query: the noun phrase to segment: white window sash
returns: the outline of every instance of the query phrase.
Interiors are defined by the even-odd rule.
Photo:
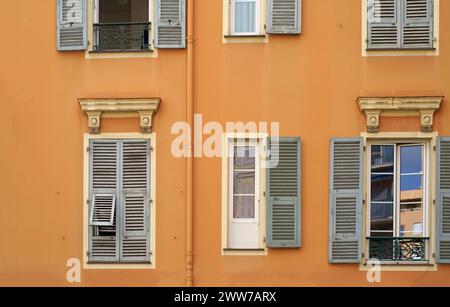
[[[234,35],[239,36],[258,35],[260,34],[261,22],[261,0],[231,0],[230,2],[231,30],[231,34]],[[255,4],[255,31],[253,32],[236,32],[235,25],[236,27],[236,21],[235,17],[236,9],[236,2],[254,2]]]

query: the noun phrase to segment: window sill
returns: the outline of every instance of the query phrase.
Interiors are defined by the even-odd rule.
[[[156,268],[154,262],[143,262],[129,263],[107,262],[89,262],[89,261],[84,263],[83,267],[84,269],[93,270],[153,270]]]
[[[437,49],[433,47],[434,48],[367,48],[366,50],[367,52],[380,51],[389,51],[393,52],[410,51],[434,51]]]
[[[253,35],[252,34],[248,35],[249,34],[241,35],[235,35],[227,34],[223,36],[223,43],[267,43],[268,41],[268,35],[263,34]]]
[[[379,270],[382,271],[391,272],[400,271],[398,272],[407,271],[437,271],[437,265],[431,261],[409,262],[394,262],[396,261],[390,262],[385,261],[380,263]],[[368,260],[366,260],[360,264],[359,269],[361,271],[367,271],[371,270],[375,267],[368,264]]]
[[[138,50],[115,50],[95,51],[91,49],[87,49],[85,53],[85,59],[119,59],[142,58],[157,58],[158,54],[158,49]]]
[[[223,248],[222,251],[222,255],[225,256],[266,256],[268,253],[267,249],[263,248],[249,249],[241,249],[227,248]]]
[[[266,36],[267,35],[261,34],[247,34],[243,35],[235,34],[230,34],[228,35],[224,35],[225,38],[257,38],[265,38]]]
[[[131,50],[97,50],[99,51],[90,50],[89,53],[93,54],[112,53],[149,53],[154,52],[154,49],[150,49],[142,50],[138,49],[134,50],[130,49]]]

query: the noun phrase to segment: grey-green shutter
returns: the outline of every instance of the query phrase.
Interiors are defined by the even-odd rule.
[[[158,48],[185,48],[186,42],[186,35],[185,0],[156,0],[156,16],[155,46]]]
[[[401,5],[401,1],[397,0],[368,0],[368,14],[367,49],[395,49],[400,48],[401,18],[400,19]]]
[[[85,50],[87,47],[87,4],[86,0],[57,0],[57,50],[64,51],[70,51]]]
[[[150,262],[149,228],[150,184],[150,140],[128,140],[123,142],[122,151],[122,192],[121,229],[121,262]]]
[[[436,152],[437,158],[436,168],[437,178],[436,184],[437,190],[436,197],[437,213],[436,211],[437,229],[436,254],[436,261],[439,263],[450,263],[450,137],[439,137],[437,143],[437,148]]]
[[[331,142],[330,161],[330,206],[329,229],[329,263],[357,263],[361,260],[362,224],[362,204],[363,198],[362,194],[363,170],[363,142],[361,138],[333,138]]]
[[[292,138],[285,137],[281,138],[269,138],[267,147],[269,155],[267,166],[267,183],[266,187],[267,217],[267,246],[273,248],[292,248],[301,246],[301,138],[291,137]]]
[[[301,34],[301,24],[302,0],[268,0],[267,21],[267,33],[274,34]]]
[[[433,4],[433,0],[404,0],[403,13],[402,40],[402,48],[409,49],[432,48],[433,44]]]
[[[89,148],[89,204],[90,216],[92,216],[94,201],[97,195],[114,195],[115,200],[117,200],[119,181],[119,145],[116,141],[106,140],[91,140]],[[111,227],[115,230],[115,236],[96,236],[94,232],[95,226],[90,223],[89,228],[89,245],[88,258],[90,262],[117,262],[119,259],[119,239],[117,223],[117,206],[115,206],[115,218]]]

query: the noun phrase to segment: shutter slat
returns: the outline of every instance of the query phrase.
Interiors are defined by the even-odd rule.
[[[157,16],[155,40],[155,46],[158,48],[185,48],[186,43],[185,6],[185,0],[157,0]]]
[[[301,142],[300,138],[272,138],[268,140],[268,149],[270,153],[270,158],[267,164],[267,215],[268,219],[267,236],[267,246],[274,248],[301,247],[301,184]]]
[[[436,218],[437,222],[436,255],[436,261],[439,263],[450,263],[450,162],[450,137],[438,137],[436,152],[437,160],[436,166],[437,172],[437,184],[436,182],[437,190],[436,204],[437,210],[437,216]]]
[[[57,0],[57,50],[64,51],[74,51],[87,49],[87,9],[86,0]]]
[[[268,18],[267,22],[268,26],[267,33],[274,34],[301,34],[301,8],[302,0],[269,0],[268,5],[268,12],[267,16]]]
[[[330,218],[329,259],[330,263],[356,263],[360,261],[361,254],[362,202],[362,168],[363,159],[362,150],[362,140],[359,138],[336,138],[332,140],[330,156]]]

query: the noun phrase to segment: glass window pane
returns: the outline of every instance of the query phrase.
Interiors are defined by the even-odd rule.
[[[255,197],[253,196],[234,196],[233,199],[233,218],[255,218]]]
[[[371,203],[371,230],[385,231],[392,232],[393,228],[393,204],[389,204]]]
[[[233,186],[233,193],[236,194],[255,194],[255,174],[254,172],[242,171],[235,171],[234,173]]]
[[[422,175],[401,175],[400,180],[400,188],[401,192],[421,190],[422,188]]]
[[[375,172],[380,173],[393,173],[394,167],[394,145],[371,145],[371,168],[373,174]]]
[[[255,26],[256,16],[256,1],[236,1],[235,6],[235,32],[239,32],[243,33],[250,32],[256,32]]]
[[[371,201],[393,201],[393,185],[394,175],[383,175],[371,174]]]
[[[402,174],[407,173],[418,173],[422,172],[422,145],[416,145],[412,146],[400,146],[400,170]]]
[[[255,146],[235,146],[234,149],[234,169],[242,169],[251,170],[255,169]]]
[[[414,237],[419,236],[419,237],[423,235],[422,227],[423,217],[422,202],[418,203],[402,203],[400,206],[400,236],[407,237]]]

